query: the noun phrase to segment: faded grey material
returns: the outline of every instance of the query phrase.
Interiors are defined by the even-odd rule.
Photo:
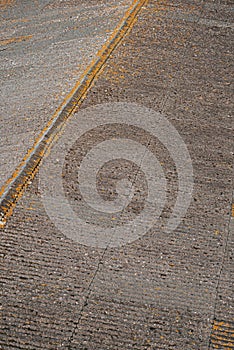
[[[92,1],[88,3],[84,1],[58,1],[11,1],[9,5],[0,7],[1,22],[0,27],[1,36],[0,47],[0,77],[1,81],[0,92],[1,96],[0,109],[0,119],[1,123],[0,136],[0,188],[11,175],[28,150],[34,143],[35,139],[68,93],[73,87],[116,26],[130,4],[131,0],[115,1]]]
[[[148,232],[137,239],[120,247],[93,247],[75,242],[67,237],[51,220],[43,204],[39,175],[34,180],[17,207],[0,236],[2,299],[0,342],[2,349],[16,349],[115,350],[123,349],[146,350],[225,350],[233,348],[233,219],[232,215],[233,191],[233,94],[231,83],[233,55],[232,38],[232,9],[229,1],[178,1],[162,2],[150,0],[148,5],[143,8],[131,32],[114,52],[81,107],[81,114],[89,116],[89,122],[96,118],[96,105],[120,103],[140,105],[164,116],[177,131],[188,149],[192,161],[194,185],[190,206],[177,228],[171,232],[165,232],[164,228],[171,216],[178,192],[178,176],[174,162],[168,149],[143,129],[127,128],[120,124],[98,127],[77,140],[77,133],[71,129],[70,137],[74,141],[61,168],[62,184],[66,199],[70,204],[74,212],[93,224],[97,218],[89,216],[88,209],[81,213],[82,198],[77,176],[81,159],[98,144],[107,140],[130,139],[143,145],[155,155],[162,168],[167,184],[166,201],[158,221]],[[123,225],[133,219],[141,212],[149,190],[144,173],[139,166],[122,159],[107,164],[97,173],[97,190],[106,203],[112,203],[117,198],[118,182],[124,179],[134,184],[138,197],[127,209],[118,224]],[[109,223],[103,213],[103,227],[107,227]],[[91,197],[90,188],[84,188]],[[93,237],[98,236],[94,226]],[[68,213],[61,211],[63,218]],[[79,118],[79,111],[73,118]],[[145,228],[144,219],[140,225]],[[68,144],[64,141],[65,150]]]
[[[175,168],[178,185],[177,197],[170,217],[164,229],[167,233],[174,231],[179,225],[186,213],[191,201],[193,189],[193,172],[192,161],[185,143],[176,130],[163,115],[138,104],[130,103],[113,103],[107,104],[100,104],[92,108],[83,110],[75,115],[46,159],[40,173],[40,181],[39,188],[44,206],[51,220],[62,233],[76,242],[98,248],[116,247],[133,242],[148,232],[158,221],[166,202],[168,189],[163,167],[150,147],[150,142],[141,144],[132,131],[134,129],[141,133],[145,133],[150,138],[158,140],[169,154]],[[70,157],[71,150],[77,154],[82,153],[77,144],[82,141],[82,145],[89,144],[92,138],[89,134],[98,129],[112,131],[112,136],[105,139],[89,148],[88,152],[83,153],[79,162]],[[66,195],[66,186],[64,180],[69,184],[69,180],[64,173],[65,169],[70,163],[77,172],[73,177],[73,192],[77,186],[82,200],[73,204],[69,199],[70,195]],[[108,191],[108,186],[102,178],[108,178],[107,174],[112,178],[112,186],[115,182],[115,198],[106,196]],[[134,219],[128,214],[132,214],[141,203],[141,207]],[[112,163],[113,174],[108,173],[106,167]],[[147,184],[147,190],[139,180],[142,176]],[[126,132],[120,136],[117,132],[121,127]],[[131,165],[131,171],[126,172],[130,162],[136,166]],[[119,176],[117,175],[119,166],[121,170]],[[131,178],[132,172],[137,174]],[[120,225],[124,216],[124,224]],[[96,180],[100,177],[98,186]],[[122,185],[122,190],[116,188]],[[145,200],[141,198],[144,194]],[[98,176],[101,170],[102,175]],[[122,164],[125,159],[126,163]],[[124,180],[128,182],[124,184]]]

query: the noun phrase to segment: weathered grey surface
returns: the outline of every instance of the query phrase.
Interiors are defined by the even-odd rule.
[[[0,119],[1,123],[0,136],[0,188],[5,183],[33,143],[35,139],[68,93],[79,79],[86,68],[116,26],[131,2],[130,0],[116,1],[70,1],[19,1],[4,2],[0,9],[1,20],[0,27],[1,38],[0,43],[0,72],[1,86]]]
[[[137,241],[119,248],[97,249],[75,243],[58,230],[50,220],[42,204],[37,177],[19,204],[1,235],[3,304],[0,343],[3,349],[98,349],[103,350],[116,349],[187,350],[234,349],[233,328],[233,220],[232,216],[233,166],[233,131],[231,78],[232,50],[231,6],[226,2],[175,2],[165,3],[152,0],[142,11],[132,31],[115,52],[82,106],[83,110],[98,103],[125,101],[138,103],[160,112],[176,127],[189,149],[194,168],[194,189],[192,202],[184,219],[174,232],[167,234],[157,225]],[[67,158],[68,169],[64,179],[66,191],[74,206],[79,195],[71,181],[75,181],[72,171],[78,160],[75,144]],[[164,167],[167,179],[171,184],[169,196],[174,194],[173,165],[168,154],[156,144],[151,144],[152,151],[156,151]],[[141,142],[150,145],[150,141],[144,133],[135,134]],[[92,144],[91,136],[87,134],[80,147]],[[162,222],[166,221],[171,211],[164,211],[161,218]],[[116,138],[124,131],[119,127],[115,127]],[[109,135],[104,131],[97,139]],[[76,133],[70,136],[76,140]]]

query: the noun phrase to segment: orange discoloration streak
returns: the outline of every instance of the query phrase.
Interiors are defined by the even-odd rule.
[[[15,43],[23,41],[30,40],[32,37],[32,35],[27,35],[29,36],[23,36],[17,37],[6,39],[4,39],[0,40],[0,46],[7,45],[13,43]]]
[[[106,72],[105,78],[112,83],[117,84],[120,82],[120,81],[125,79],[125,75],[128,71],[125,67],[117,64],[111,63],[111,65]]]
[[[232,217],[234,217],[234,202],[232,205]]]
[[[3,10],[8,6],[10,6],[14,4],[15,2],[15,0],[1,0],[0,3],[0,9]]]
[[[6,206],[0,203],[0,207],[2,218],[0,218],[0,229],[5,226],[7,218],[12,215],[13,208],[15,207],[16,203],[32,180],[37,172],[43,157],[48,154],[53,143],[59,136],[65,126],[65,122],[71,115],[75,113],[86,96],[89,89],[92,85],[94,81],[103,69],[105,63],[124,36],[130,31],[136,20],[136,16],[145,3],[147,3],[147,0],[135,0],[127,11],[119,24],[113,32],[109,39],[98,52],[95,59],[91,63],[85,71],[80,79],[55,112],[55,113],[36,139],[32,148],[27,153],[16,169],[12,176],[4,185],[0,191],[0,196],[6,195],[7,199],[7,205]],[[13,185],[16,179],[20,183],[16,186]],[[9,197],[10,189],[13,193],[10,200]],[[36,155],[36,159],[32,159],[33,155]],[[37,149],[40,145],[40,150]],[[30,164],[31,160],[33,164]]]
[[[226,349],[229,350],[233,349],[234,345],[234,329],[232,325],[230,323],[222,321],[214,321],[213,327],[213,331],[211,337],[211,343],[213,344],[214,348],[218,348],[221,346]]]
[[[213,330],[219,330],[223,328],[224,327],[225,327],[229,328],[230,326],[230,324],[226,322],[222,321],[214,321]]]

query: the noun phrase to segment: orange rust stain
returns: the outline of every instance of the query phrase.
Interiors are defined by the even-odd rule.
[[[214,321],[213,330],[219,330],[224,328],[225,327],[231,329],[231,325],[229,323],[222,321]]]
[[[15,43],[23,41],[30,40],[32,37],[32,35],[27,35],[29,36],[23,36],[17,37],[6,39],[4,39],[0,40],[0,46],[9,45],[7,44]]]
[[[232,217],[234,217],[234,202],[232,205]]]
[[[224,333],[226,334],[223,333],[219,335],[213,335],[212,337],[214,342],[214,340],[226,342],[230,343],[229,344],[229,345],[234,342],[230,341],[232,340],[227,340],[227,336],[232,336],[232,334],[227,334],[227,332]]]
[[[0,9],[3,10],[8,6],[10,6],[14,4],[15,2],[15,0],[0,0]]]
[[[126,73],[129,73],[129,70],[124,66],[120,64],[116,64],[113,62],[111,62],[111,63],[107,70],[105,74],[105,79],[114,84],[118,84],[120,81],[125,79]]]
[[[64,118],[64,122],[69,118],[71,114],[75,113],[86,96],[89,88],[93,85],[94,80],[101,72],[107,59],[120,42],[124,36],[128,34],[136,21],[136,16],[139,11],[149,0],[135,0],[129,8],[107,41],[98,52],[96,56],[84,72],[80,80],[76,83],[74,87],[66,97],[39,135],[35,140],[34,145],[28,151],[15,170],[13,174],[0,189],[0,197],[4,192],[9,184],[17,178],[21,170],[30,158],[30,155],[34,152],[45,132],[47,132],[60,113],[77,91],[80,89],[79,93],[72,105],[72,107],[67,110]],[[59,130],[57,131],[57,135],[50,136],[47,140],[48,148],[43,149],[39,154],[40,158],[36,166],[31,169],[28,174],[29,178],[23,178],[16,190],[15,199],[10,202],[7,208],[1,208],[4,216],[0,221],[0,228],[4,227],[6,223],[6,219],[11,216],[17,201],[22,197],[24,190],[33,179],[37,172],[42,158],[48,154],[52,146],[53,140],[57,139],[62,130],[65,126],[61,125]],[[98,56],[100,60],[97,60]]]
[[[211,337],[211,341],[215,348],[220,345],[226,348],[227,350],[232,349],[233,349],[234,345],[233,339],[234,335],[234,330],[232,326],[227,322],[221,321],[215,321],[213,325],[213,333]]]

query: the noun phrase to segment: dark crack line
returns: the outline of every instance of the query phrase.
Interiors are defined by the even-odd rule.
[[[79,325],[85,309],[88,304],[89,299],[92,292],[92,288],[97,276],[104,259],[105,256],[109,248],[113,238],[115,234],[115,230],[111,237],[99,260],[97,267],[89,284],[87,293],[85,299],[85,301],[82,306],[79,317],[78,317],[77,321],[74,326],[72,333],[68,341],[68,350],[72,350],[72,344],[71,344],[74,338],[75,333]],[[167,90],[166,97],[165,95],[162,99],[161,108],[160,107],[162,113],[163,113],[165,106],[166,102],[168,99],[170,91],[174,84],[175,78],[174,78]],[[184,57],[187,49],[189,46],[189,42],[194,32],[191,32],[191,34],[187,41],[188,44],[185,46],[184,51],[182,57]],[[201,9],[201,14],[198,18],[197,23],[198,23],[202,15],[202,11]],[[141,164],[143,160],[146,152],[146,150],[142,157]],[[135,180],[136,180],[138,173],[137,171],[135,178]],[[134,180],[131,187],[131,190],[134,185]],[[206,2],[203,0],[202,3],[203,4]],[[150,144],[150,142],[148,142],[148,147]],[[120,216],[121,218],[121,213]]]

